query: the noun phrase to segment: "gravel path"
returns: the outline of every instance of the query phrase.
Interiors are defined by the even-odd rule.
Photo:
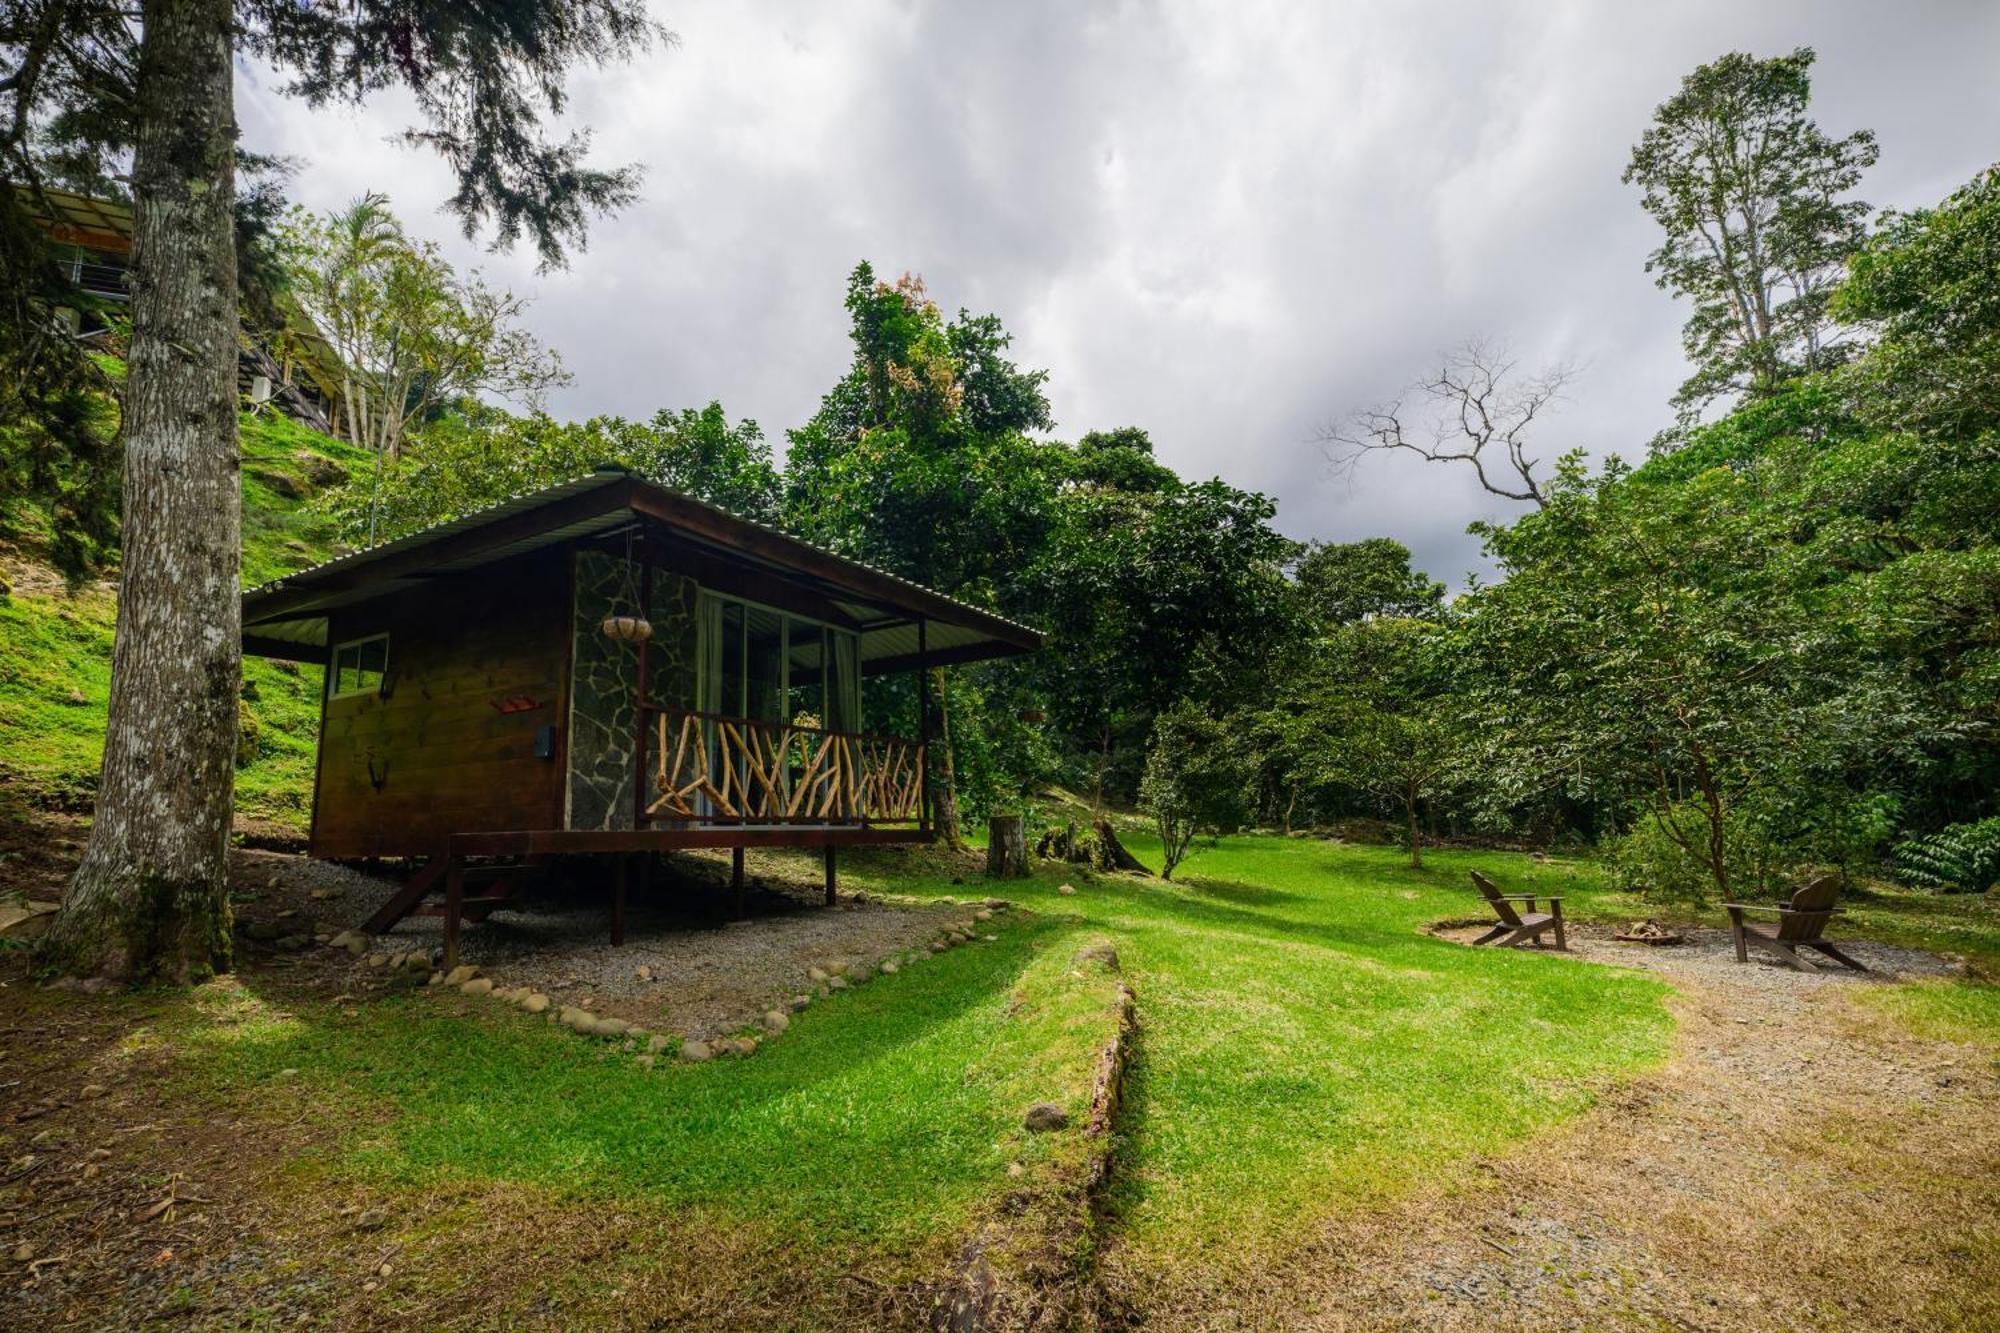
[[[609,946],[610,913],[601,889],[538,899],[464,928],[460,961],[476,965],[500,987],[531,986],[561,1005],[575,1005],[655,1031],[705,1039],[736,1031],[816,985],[807,972],[839,962],[861,970],[926,947],[952,922],[968,922],[978,907],[908,904],[842,893],[838,907],[826,909],[817,859],[795,854],[751,852],[746,919],[730,921],[726,856],[677,856],[645,895],[633,894],[623,947]],[[302,914],[322,934],[360,925],[394,889],[394,882],[339,865],[288,854],[238,850],[231,868],[239,915],[247,921],[274,920],[286,913]],[[385,952],[442,945],[442,923],[438,918],[411,917],[380,939]]]
[[[2000,1228],[2000,1062],[1990,1050],[1916,1037],[1864,999],[1882,986],[1957,973],[1955,964],[1915,951],[1858,943],[1851,951],[1875,972],[1867,977],[1836,968],[1815,976],[1764,962],[1736,964],[1727,931],[1696,929],[1688,945],[1660,948],[1614,942],[1609,929],[1585,927],[1570,932],[1575,959],[1640,967],[1670,979],[1677,1032],[1674,1057],[1658,1073],[1607,1089],[1596,1110],[1390,1207],[1341,1210],[1291,1256],[1228,1287],[1165,1295],[1147,1323],[1152,1330],[1230,1328],[1354,1330],[1624,1329],[1741,1330],[1931,1330],[2000,1328],[2000,1252],[1982,1240]]]
[[[1752,946],[1749,964],[1736,961],[1731,934],[1727,929],[1694,927],[1682,930],[1686,943],[1669,946],[1637,944],[1614,939],[1617,928],[1586,924],[1567,928],[1569,954],[1584,961],[1640,968],[1691,981],[1720,983],[1735,988],[1785,994],[1830,985],[1877,984],[1958,974],[1959,966],[1927,952],[1866,942],[1848,942],[1834,929],[1827,934],[1830,941],[1871,970],[1859,975],[1807,949],[1800,953],[1823,966],[1819,973],[1804,973],[1777,962],[1773,956]],[[1442,937],[1466,944],[1484,932],[1482,927],[1456,927],[1436,932]]]

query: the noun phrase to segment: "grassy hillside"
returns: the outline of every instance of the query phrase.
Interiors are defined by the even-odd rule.
[[[0,599],[0,800],[47,809],[87,812],[96,784],[109,688],[116,604],[115,581],[70,588],[28,548],[0,551],[0,568],[10,589]],[[250,586],[321,561],[334,554],[332,530],[311,499],[362,468],[364,454],[281,417],[246,415],[242,421],[244,578]],[[321,670],[256,659],[245,662],[246,758],[237,776],[239,816],[303,828],[309,813]]]

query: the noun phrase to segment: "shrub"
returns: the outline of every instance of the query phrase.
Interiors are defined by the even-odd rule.
[[[2000,816],[1976,822],[1953,825],[1925,837],[1901,842],[1894,851],[1892,866],[1894,877],[1904,884],[1937,892],[1985,892],[2000,881]]]
[[[1693,800],[1677,803],[1668,813],[1668,821],[1684,835],[1679,839],[1652,812],[1640,816],[1627,833],[1613,841],[1608,849],[1614,884],[1651,901],[1702,904],[1716,888],[1707,859],[1707,821]],[[1732,897],[1741,900],[1774,898],[1783,892],[1804,861],[1797,851],[1770,837],[1763,822],[1733,810],[1724,820],[1724,863],[1729,875]]]
[[[1140,789],[1140,804],[1154,819],[1162,842],[1163,860],[1162,878],[1170,879],[1198,829],[1233,831],[1246,819],[1246,774],[1225,725],[1189,700],[1180,702],[1157,718]]]

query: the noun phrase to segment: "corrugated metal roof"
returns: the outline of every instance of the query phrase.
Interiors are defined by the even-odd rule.
[[[406,551],[415,551],[603,487],[631,481],[710,512],[742,528],[779,538],[840,564],[961,609],[977,621],[992,621],[1037,644],[1041,634],[1032,628],[741,515],[622,470],[605,469],[539,490],[524,493],[437,525],[334,558],[252,588],[244,594],[246,631],[266,640],[321,647],[326,645],[326,610],[378,597],[408,583],[394,576],[353,585],[316,599],[310,611],[258,620],[255,603],[283,592],[305,591]],[[622,507],[426,566],[427,572],[458,572],[552,545],[615,531],[634,521],[635,509]],[[864,633],[864,661],[897,658],[917,652],[917,631],[912,623],[902,620]],[[926,647],[932,653],[987,642],[1007,642],[974,624],[961,625],[934,615],[927,618]],[[834,599],[862,620],[873,607],[853,601],[851,592]],[[782,562],[758,559],[753,562],[786,569]],[[1019,651],[1023,645],[1015,641],[1008,650]]]

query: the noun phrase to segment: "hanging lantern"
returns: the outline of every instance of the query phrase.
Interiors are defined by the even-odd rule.
[[[652,631],[651,623],[643,617],[621,615],[608,617],[601,623],[601,631],[609,640],[625,642],[642,642],[650,638]]]
[[[628,531],[626,535],[626,552],[624,564],[626,586],[624,600],[635,614],[610,615],[601,622],[601,631],[606,638],[616,642],[640,643],[649,639],[652,632],[652,624],[642,615],[638,613],[641,596],[633,563],[633,534]]]

